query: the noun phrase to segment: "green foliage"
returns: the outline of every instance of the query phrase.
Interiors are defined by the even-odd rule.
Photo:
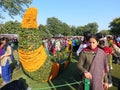
[[[56,36],[60,34],[65,35],[65,36],[68,35],[68,36],[71,35],[73,36],[78,35],[83,35],[83,32],[86,31],[92,31],[90,32],[95,33],[99,30],[97,29],[98,27],[96,23],[90,23],[84,26],[76,26],[78,27],[72,26],[70,28],[70,26],[63,22],[62,22],[56,18],[52,17],[53,18],[48,18],[47,23],[47,25],[44,25],[40,24],[39,27],[40,32],[38,32],[39,35],[39,33],[42,35],[39,37],[44,38],[48,38],[54,36],[52,35]],[[21,28],[21,23],[17,21],[9,21],[4,24],[0,24],[0,33],[5,34],[19,34],[23,33],[24,30]]]
[[[1,7],[0,12],[7,12],[13,19],[13,16],[18,15],[23,15],[24,9],[26,5],[28,7],[29,4],[31,4],[32,0],[0,0],[0,9]],[[2,17],[1,13],[0,16],[1,17]]]
[[[58,51],[56,54],[56,56],[52,56],[51,59],[52,62],[62,63],[63,62],[67,60],[68,60],[68,52],[67,54],[66,50],[60,50],[62,51]]]
[[[42,45],[41,33],[40,32],[38,29],[22,29],[19,34],[19,48],[21,49],[30,50],[28,51],[34,50],[40,47],[40,45]]]
[[[41,35],[42,38],[51,38],[52,36],[52,35],[46,26],[40,24],[39,27],[39,28]]]
[[[47,25],[48,29],[52,35],[59,35],[61,32],[62,27],[60,26],[62,26],[62,22],[56,18],[54,17],[50,18],[48,18],[47,21]]]
[[[2,34],[4,26],[4,24],[0,24],[0,34]]]
[[[84,30],[88,31],[92,31],[90,32],[94,34],[98,32],[98,26],[96,22],[92,22],[94,23],[88,23],[88,24],[84,26]]]
[[[5,24],[0,24],[0,33],[3,34],[21,34],[23,29],[23,31],[25,30],[22,28],[21,27],[21,23],[17,21],[7,21],[9,22],[5,22]],[[40,32],[38,31],[38,35],[40,33],[41,37],[40,35],[41,38],[46,38],[44,37],[48,38],[53,36],[52,35],[49,31],[46,26],[42,25],[39,25],[39,28]]]
[[[86,31],[91,31],[93,34],[98,32],[98,26],[96,22],[90,23],[86,24],[88,25],[83,26],[79,26],[77,27],[73,26],[71,27],[65,23],[61,22],[61,21],[54,17],[50,17],[52,18],[48,18],[47,21],[47,25],[45,26],[47,26],[49,31],[50,31],[51,34],[55,36],[60,34],[65,35],[83,35],[83,32]]]
[[[4,24],[2,24],[1,33],[4,34],[19,34],[19,33],[22,28],[21,27],[21,23],[20,23],[17,21],[9,21]]]
[[[110,21],[110,25],[109,25],[111,33],[114,35],[120,35],[119,31],[120,33],[120,16],[119,18],[115,18],[111,23]]]
[[[110,30],[102,30],[99,32],[105,35],[110,35]]]
[[[70,35],[70,31],[71,29],[69,25],[61,21],[54,17],[50,17],[52,18],[48,18],[47,21],[47,25],[45,25],[49,28],[48,29],[53,36],[56,36],[60,34],[67,36],[65,35]]]
[[[41,33],[40,30],[36,29],[31,29],[33,28],[29,29],[22,29],[20,33],[19,34],[19,48],[22,49],[26,50],[27,51],[31,51],[36,49],[40,47],[40,45],[42,45]],[[43,65],[37,70],[33,72],[29,72],[25,70],[24,71],[24,67],[23,69],[25,74],[31,78],[32,79],[39,82],[42,82],[47,80],[51,73],[52,68],[52,64],[49,56],[48,56],[44,64],[45,65]]]
[[[42,37],[41,36],[42,32],[41,34],[40,30],[36,29],[25,29],[21,28],[21,23],[20,23],[16,21],[15,22],[13,21],[9,21],[7,22],[3,25],[2,26],[1,33],[4,34],[18,34],[19,36],[19,48],[21,49],[30,50],[34,50],[38,48],[42,43],[42,38],[41,40]]]
[[[84,28],[86,27],[83,26],[78,26],[76,30],[76,35],[83,35],[83,34],[85,30]]]
[[[92,22],[94,23],[89,23],[86,25],[82,26],[78,26],[77,31],[78,36],[79,35],[84,35],[82,34],[86,31],[89,31],[94,34],[98,32],[98,26],[96,22]]]
[[[97,23],[87,23],[89,24],[82,26],[78,26],[75,30],[75,27],[71,27],[71,28],[73,32],[74,30],[73,35],[84,35],[82,34],[86,31],[92,31],[90,32],[94,34],[98,32],[98,27]]]
[[[76,27],[75,26],[71,26],[70,29],[71,29],[69,33],[69,35],[76,35]]]
[[[58,36],[59,34],[66,35],[64,36],[69,35],[67,36],[72,35],[72,36],[79,35],[83,35],[83,32],[86,31],[92,31],[90,32],[95,33],[99,30],[97,29],[98,27],[96,23],[88,23],[87,25],[83,26],[76,26],[78,27],[72,26],[70,28],[70,26],[63,22],[62,22],[56,18],[52,17],[53,18],[48,18],[47,23],[47,25],[44,25],[40,24],[39,27],[39,31],[36,31],[36,35],[37,34],[41,33],[40,34],[39,36],[42,38],[48,38],[54,36]],[[5,34],[18,34],[22,35],[22,32],[24,35],[24,29],[21,28],[21,23],[17,21],[9,21],[4,24],[0,24],[0,33]],[[34,30],[33,32],[35,33]],[[23,39],[24,41],[24,38]]]
[[[69,35],[70,33],[70,28],[66,23],[62,23],[61,29],[62,28],[61,30],[61,34],[65,36]]]

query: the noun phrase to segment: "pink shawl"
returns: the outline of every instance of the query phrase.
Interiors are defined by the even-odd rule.
[[[103,82],[104,76],[107,71],[107,67],[108,65],[105,53],[104,52],[104,51],[98,48],[98,50],[93,61],[91,65],[89,73],[90,72],[92,74],[91,87],[92,90],[104,90],[103,87]]]

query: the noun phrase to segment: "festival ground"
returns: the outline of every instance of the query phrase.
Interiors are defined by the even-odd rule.
[[[77,90],[78,84],[75,84],[78,80],[79,81],[80,76],[79,73],[79,72],[76,66],[78,57],[77,56],[73,54],[73,56],[66,70],[63,72],[57,77],[53,80],[49,82],[42,82],[42,83],[34,81],[26,76],[23,72],[21,68],[19,69],[14,69],[13,73],[12,77],[13,75],[13,79],[11,80],[17,80],[21,78],[25,80],[26,87],[27,85],[31,88],[33,88],[30,90]],[[113,62],[113,70],[111,72],[113,83],[113,87],[109,88],[109,90],[117,90],[118,83],[120,80],[120,65],[114,64]],[[18,60],[18,56],[16,52],[14,52],[15,58],[17,60]],[[0,77],[0,82],[1,84],[2,80]],[[71,83],[75,85],[69,85],[69,83]],[[64,85],[65,83],[65,87]],[[61,86],[62,84],[62,88]],[[51,87],[53,88],[50,88]]]

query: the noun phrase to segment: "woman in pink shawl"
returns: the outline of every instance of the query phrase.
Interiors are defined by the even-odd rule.
[[[98,40],[97,35],[91,35],[91,36],[88,41],[89,41],[89,43],[88,47],[84,48],[81,53],[79,59],[78,63],[78,67],[81,73],[83,73],[83,77],[87,78],[89,79],[91,83],[90,84],[90,90],[107,90],[108,88],[107,72],[109,71],[108,68],[108,64],[106,55],[105,55],[104,51],[97,47],[98,45]]]

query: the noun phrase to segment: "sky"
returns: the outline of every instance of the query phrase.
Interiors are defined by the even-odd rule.
[[[45,25],[47,20],[47,18],[53,17],[57,18],[61,21],[66,23],[71,26],[73,25],[76,26],[83,26],[89,24],[87,23],[91,23],[96,22],[97,23],[99,27],[98,30],[104,30],[109,29],[109,23],[113,21],[115,18],[120,17],[120,0],[33,0],[31,5],[29,6],[32,7],[36,7],[38,9],[38,13],[37,18],[38,25],[41,24]],[[22,22],[22,18],[19,16],[15,16],[14,19],[13,19],[6,14],[5,13],[6,18],[3,22],[9,21],[12,20],[16,20],[20,22]]]

